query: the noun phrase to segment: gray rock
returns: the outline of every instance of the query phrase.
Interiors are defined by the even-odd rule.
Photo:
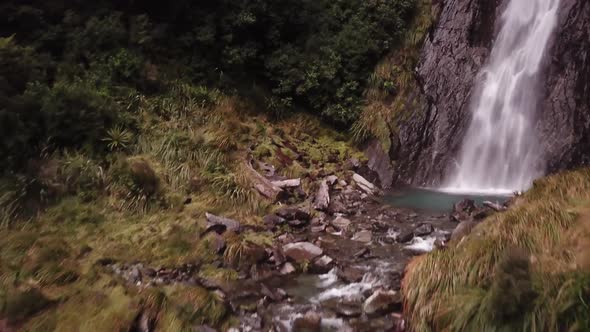
[[[287,244],[283,246],[283,250],[286,256],[293,260],[297,262],[310,261],[319,256],[322,255],[323,251],[322,249],[311,243],[307,242],[299,242]]]
[[[317,191],[313,206],[316,210],[325,210],[328,208],[330,201],[329,188],[328,184],[326,180],[323,180],[320,184],[318,191]]]
[[[287,275],[296,272],[296,270],[292,263],[287,262],[281,267],[280,272],[281,275]]]
[[[337,183],[338,179],[339,178],[335,175],[331,175],[327,177],[326,176],[326,180],[328,184],[332,186],[333,185]]]
[[[401,306],[402,300],[401,294],[395,291],[391,290],[377,290],[364,302],[363,306],[363,310],[368,316],[377,315],[388,313],[394,310],[396,306]]]
[[[241,231],[241,225],[238,221],[231,219],[214,215],[206,212],[207,225],[205,233],[210,231],[214,231],[220,234],[227,230],[237,232]]]
[[[351,222],[350,220],[340,216],[339,216],[332,220],[330,224],[339,231],[347,229],[351,224]]]
[[[364,230],[354,234],[352,240],[365,243],[368,243],[372,241],[372,232],[368,230]]]
[[[498,203],[494,203],[490,201],[485,201],[484,200],[483,205],[497,212],[501,212],[506,210],[506,208]]]
[[[299,187],[301,184],[301,179],[299,178],[296,179],[282,180],[277,181],[273,181],[271,182],[273,185],[282,189]]]
[[[376,188],[374,184],[370,183],[370,182],[360,175],[354,172],[353,176],[353,180],[356,182],[357,186],[367,194],[370,195],[377,193],[378,189]]]
[[[420,225],[414,230],[414,235],[417,236],[423,236],[428,235],[434,232],[434,228],[431,224],[427,223],[424,223]]]

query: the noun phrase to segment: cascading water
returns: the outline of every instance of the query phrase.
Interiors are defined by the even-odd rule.
[[[542,152],[537,142],[533,126],[537,101],[537,87],[542,67],[543,57],[553,31],[556,25],[559,0],[511,0],[502,16],[502,26],[491,53],[489,62],[483,70],[483,83],[473,103],[473,117],[465,137],[459,159],[446,183],[445,190],[463,192],[509,192],[526,189],[531,185],[533,180],[543,174]]]

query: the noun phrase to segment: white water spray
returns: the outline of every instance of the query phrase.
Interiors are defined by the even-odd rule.
[[[473,118],[464,139],[458,162],[447,181],[444,190],[463,192],[512,192],[518,190],[528,189],[534,179],[543,174],[542,155],[534,130],[535,109],[538,101],[536,88],[540,75],[544,55],[557,22],[559,0],[511,0],[502,16],[502,26],[491,53],[489,62],[483,70],[483,83],[473,103]]]

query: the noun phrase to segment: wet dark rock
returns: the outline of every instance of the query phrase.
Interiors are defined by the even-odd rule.
[[[332,215],[339,213],[347,213],[347,209],[345,205],[339,197],[335,198],[336,199],[331,200],[327,209],[327,212]]]
[[[357,259],[369,256],[370,254],[370,249],[366,247],[365,247],[353,254],[353,258]]]
[[[414,237],[414,231],[412,230],[404,230],[406,231],[402,231],[396,238],[397,242],[402,243],[406,243],[411,241]]]
[[[348,302],[332,301],[327,301],[329,302],[323,303],[326,307],[334,311],[338,316],[348,318],[361,316],[362,312],[361,303]]]
[[[337,270],[337,273],[338,277],[344,280],[349,283],[355,283],[361,281],[364,275],[365,275],[365,271],[362,269],[358,267],[350,266],[346,266]]]
[[[414,235],[417,236],[425,236],[430,234],[434,232],[434,228],[431,224],[427,223],[424,223],[420,225],[414,230]]]
[[[298,332],[317,332],[321,331],[321,324],[322,318],[317,312],[313,311],[308,311],[301,317],[296,318],[293,323],[293,331]]]
[[[268,266],[260,264],[253,264],[250,269],[250,276],[253,280],[258,281],[265,280],[270,278],[274,276],[275,274],[274,270],[271,270]]]
[[[330,271],[334,265],[334,260],[330,257],[326,255],[324,255],[314,260],[314,261],[311,267],[311,272],[314,273],[321,274],[326,273]]]
[[[362,166],[359,160],[355,158],[351,158],[347,160],[346,163],[345,167],[348,169],[355,170]]]
[[[392,290],[377,290],[364,302],[363,307],[363,311],[369,316],[386,314],[401,306],[402,298],[400,293]]]
[[[239,232],[241,228],[241,224],[238,221],[231,219],[214,215],[209,213],[206,213],[207,224],[206,228],[205,233],[212,231],[216,232],[219,234],[221,234],[227,230],[235,232]]]
[[[450,216],[450,220],[459,223],[465,221],[470,221],[472,218],[470,214],[465,212],[455,212],[457,213],[452,213]]]
[[[453,208],[453,212],[456,213],[465,213],[469,214],[475,210],[476,208],[475,201],[471,199],[464,199],[454,204]]]
[[[284,245],[283,248],[285,255],[296,262],[310,261],[319,256],[323,254],[323,250],[317,246],[311,243],[307,242],[298,242]]]
[[[289,220],[287,223],[292,227],[298,228],[306,226],[309,222],[309,221],[297,219],[293,220]]]
[[[390,188],[393,182],[394,174],[394,170],[391,164],[391,158],[388,151],[384,151],[380,141],[377,139],[373,139],[367,146],[364,151],[365,154],[368,159],[368,166],[372,171],[376,172],[379,178],[381,186],[384,189]]]
[[[293,220],[299,219],[300,220],[308,221],[311,219],[311,215],[307,212],[302,209],[294,207],[285,207],[276,211],[276,215],[288,221]]]
[[[140,272],[144,275],[151,278],[155,277],[157,273],[155,269],[148,267],[146,268],[145,268]]]
[[[285,255],[283,251],[282,246],[279,244],[275,244],[272,249],[272,260],[274,261],[275,265],[282,265],[286,260]]]
[[[263,222],[267,227],[269,229],[274,229],[278,226],[283,225],[286,221],[286,219],[279,216],[275,214],[270,214],[263,217]]]

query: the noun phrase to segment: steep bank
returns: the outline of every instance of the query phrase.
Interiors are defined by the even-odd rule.
[[[496,26],[496,18],[502,7],[501,2],[451,0],[442,2],[442,9],[433,33],[428,36],[422,49],[416,75],[422,97],[415,98],[418,102],[409,110],[413,115],[399,122],[399,131],[395,138],[399,142],[397,150],[390,153],[396,172],[394,181],[416,185],[436,185],[441,182],[449,167],[453,167],[471,115],[471,99],[473,88],[478,82],[477,73],[486,62]],[[545,86],[542,92],[543,97],[538,109],[537,133],[546,154],[547,170],[551,172],[586,164],[588,160],[588,136],[590,132],[589,95],[588,76],[590,65],[588,53],[590,14],[590,4],[580,0],[563,0],[561,4],[555,42],[546,58]]]
[[[469,235],[461,240],[452,242],[446,250],[439,250],[414,260],[407,269],[402,288],[405,299],[405,313],[409,319],[411,331],[447,330],[452,331],[587,331],[590,327],[590,317],[587,304],[590,299],[590,268],[587,249],[589,245],[588,220],[588,205],[590,201],[590,170],[581,170],[552,176],[538,181],[532,190],[516,200],[509,211],[491,216],[475,227]]]

